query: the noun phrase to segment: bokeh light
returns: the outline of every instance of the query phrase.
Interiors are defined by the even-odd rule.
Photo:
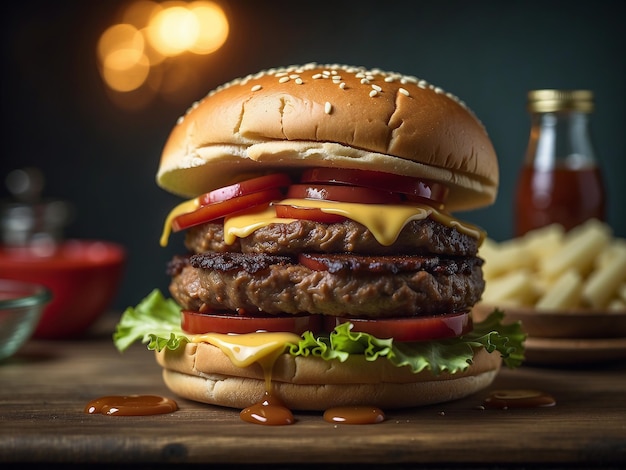
[[[148,0],[137,0],[125,7],[120,18],[120,22],[109,27],[101,34],[97,47],[97,56],[101,76],[107,88],[114,93],[138,92],[143,88],[151,91],[138,93],[143,97],[161,94],[173,94],[175,90],[186,86],[185,77],[192,79],[188,64],[184,60],[185,54],[204,55],[213,53],[224,45],[230,32],[228,18],[223,8],[216,2],[200,0],[190,2],[170,1],[159,3]],[[177,74],[171,70],[183,72]]]
[[[194,43],[190,46],[190,51],[197,54],[209,54],[219,49],[225,43],[229,33],[229,25],[228,20],[224,12],[219,5],[212,2],[200,1],[196,1],[190,4],[189,9],[193,12],[201,26],[197,37]]]
[[[171,6],[162,9],[151,18],[150,23],[147,28],[147,38],[157,51],[166,56],[176,56],[186,51],[192,47],[199,35],[200,26],[198,19],[191,10],[182,6]]]

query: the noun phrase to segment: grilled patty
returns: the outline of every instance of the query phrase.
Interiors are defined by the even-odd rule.
[[[170,290],[173,296],[184,308],[199,312],[216,309],[235,310],[252,314],[263,312],[270,314],[299,314],[304,312],[329,315],[377,318],[414,316],[456,312],[468,310],[479,300],[484,288],[480,259],[475,257],[452,260],[439,258],[439,262],[414,257],[416,264],[423,264],[428,270],[387,271],[372,273],[361,270],[346,269],[333,272],[326,270],[314,270],[285,258],[277,259],[259,259],[263,255],[244,255],[239,259],[225,261],[215,254],[178,258],[170,265],[173,276]]]
[[[324,224],[306,221],[270,225],[231,245],[224,244],[222,224],[206,224],[189,230],[185,245],[193,252],[189,256],[175,257],[167,267],[172,278],[170,293],[183,308],[196,311],[231,310],[250,313],[293,314],[309,313],[330,315],[375,318],[404,317],[468,311],[480,298],[484,289],[481,258],[475,257],[478,241],[449,227],[427,219],[412,222],[403,230],[397,242],[388,247],[380,245],[366,228],[352,221],[335,224]]]
[[[457,256],[469,256],[476,255],[478,248],[478,240],[455,229],[428,218],[409,222],[400,233],[397,240],[390,246],[382,246],[366,227],[349,219],[341,223],[326,224],[305,220],[299,220],[286,224],[271,224],[257,230],[247,237],[238,240],[232,245],[227,245],[224,241],[223,224],[209,223],[190,228],[186,232],[185,245],[192,253],[221,252],[263,253],[282,255],[296,255],[303,252],[326,253],[352,253],[368,255],[425,254],[433,254]]]

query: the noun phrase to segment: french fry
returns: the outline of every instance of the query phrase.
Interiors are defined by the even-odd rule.
[[[502,304],[532,305],[536,296],[534,286],[529,271],[525,270],[519,270],[511,272],[492,281],[487,281],[486,285],[482,298],[482,302],[493,305]]]
[[[611,300],[607,306],[606,310],[610,311],[622,311],[626,310],[626,302],[619,298],[616,298]]]
[[[580,291],[582,283],[582,278],[578,271],[574,269],[569,269],[558,278],[558,279],[537,302],[535,306],[538,310],[561,310],[575,307],[578,305],[580,297]]]
[[[596,270],[588,277],[582,290],[582,298],[585,305],[594,308],[602,308],[606,306],[611,298],[618,288],[626,278],[626,248],[619,246],[610,247],[605,251],[611,251],[612,256],[601,268]]]
[[[594,269],[600,269],[608,263],[614,256],[618,251],[626,249],[626,239],[620,238],[614,238],[611,242],[607,248],[602,251],[600,255],[596,259],[594,265]]]
[[[626,310],[626,239],[614,237],[611,228],[606,224],[597,220],[590,220],[566,233],[561,225],[554,224],[529,232],[524,236],[501,242],[486,238],[478,253],[485,261],[483,273],[486,284],[481,303],[514,306],[534,306],[538,309],[565,310],[575,308],[586,308],[599,311],[613,311]]]
[[[526,254],[525,248],[520,240],[516,239],[500,243],[488,239],[484,241],[480,251],[480,255],[485,261],[483,268],[483,272],[486,278],[493,277],[512,270],[531,267],[532,261]]]
[[[550,224],[550,225],[531,231],[521,237],[525,246],[526,252],[525,256],[531,256],[536,264],[539,260],[548,256],[559,249],[563,242],[565,231],[562,225],[558,224]]]
[[[479,256],[485,261],[483,265],[483,274],[486,279],[493,278],[497,276],[508,269],[504,262],[498,264],[499,245],[496,241],[490,238],[486,238],[481,245],[479,252]]]
[[[561,248],[548,257],[544,258],[540,261],[539,268],[542,275],[550,279],[555,279],[570,269],[575,269],[582,275],[587,273],[593,265],[595,259],[608,243],[611,239],[611,232],[609,227],[595,219],[592,219],[570,231],[565,238]]]
[[[626,302],[626,282],[625,282],[621,284],[617,291],[618,298],[623,301]]]

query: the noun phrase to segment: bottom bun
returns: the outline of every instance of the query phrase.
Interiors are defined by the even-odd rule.
[[[371,362],[360,356],[351,356],[345,362],[324,360],[318,357],[281,355],[275,364],[272,375],[272,395],[280,398],[287,407],[293,410],[323,410],[336,406],[366,405],[389,409],[414,407],[451,401],[468,396],[491,385],[501,367],[501,356],[497,353],[490,354],[482,348],[475,351],[473,362],[465,371],[454,374],[444,373],[435,376],[429,370],[415,374],[407,367],[396,367],[384,358]],[[164,368],[163,376],[166,386],[174,393],[184,398],[208,404],[242,409],[261,401],[266,390],[266,382],[261,368],[257,363],[243,369],[233,365],[228,357],[218,348],[206,343],[187,343],[185,347],[174,351],[165,349],[156,353],[157,362]]]

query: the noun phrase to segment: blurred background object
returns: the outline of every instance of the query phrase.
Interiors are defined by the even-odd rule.
[[[52,296],[50,291],[41,285],[0,278],[0,361],[10,357],[18,351],[32,335],[41,317],[44,308]]]
[[[2,178],[15,168],[38,167],[47,178],[43,196],[71,201],[76,215],[66,229],[68,237],[107,239],[122,244],[128,252],[127,269],[114,305],[118,310],[136,304],[156,286],[167,291],[165,265],[181,242],[173,239],[165,250],[158,245],[164,217],[180,200],[155,186],[155,175],[162,148],[175,121],[195,101],[220,84],[270,67],[311,62],[339,63],[391,70],[420,77],[458,96],[468,104],[486,126],[501,161],[501,184],[497,202],[491,207],[463,214],[463,218],[484,227],[493,239],[502,240],[513,236],[513,202],[515,183],[527,147],[530,124],[526,110],[527,91],[544,88],[593,90],[595,105],[592,132],[607,191],[607,219],[616,236],[626,236],[626,219],[622,202],[626,199],[625,89],[626,36],[624,2],[609,0],[592,2],[548,1],[502,2],[497,1],[385,2],[340,0],[308,2],[238,0],[207,2],[156,2],[133,0],[99,2],[30,0],[5,4],[2,19],[2,83],[3,151],[0,168]]]
[[[40,196],[45,187],[45,177],[39,168],[29,167],[11,170],[6,177],[6,187],[11,197],[0,200],[0,276],[9,286],[13,285],[7,280],[20,281],[43,286],[51,296],[38,322],[33,324],[33,337],[48,339],[60,339],[77,337],[85,333],[113,304],[121,282],[126,259],[124,245],[97,239],[66,239],[65,228],[72,219],[72,203],[58,199],[44,199]],[[6,316],[34,318],[35,307],[23,312],[13,309]],[[7,320],[2,324],[3,328],[13,324]]]

